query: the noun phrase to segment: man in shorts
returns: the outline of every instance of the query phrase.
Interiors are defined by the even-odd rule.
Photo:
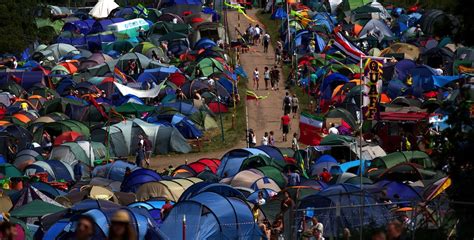
[[[286,142],[287,140],[287,134],[289,133],[291,120],[287,113],[285,113],[281,118],[281,127],[283,135],[283,142]]]

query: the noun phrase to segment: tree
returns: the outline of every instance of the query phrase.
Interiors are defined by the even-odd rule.
[[[474,235],[474,228],[471,227],[474,220],[474,205],[465,203],[470,203],[474,202],[474,165],[474,159],[472,155],[474,147],[474,123],[470,112],[472,104],[472,98],[469,94],[470,87],[467,83],[464,87],[460,88],[460,93],[455,102],[451,102],[443,106],[443,110],[449,113],[447,122],[451,127],[442,132],[436,147],[438,151],[434,156],[437,158],[438,162],[443,162],[449,164],[449,174],[452,180],[452,186],[448,192],[452,208],[455,210],[455,214],[458,220],[456,235],[458,239],[471,239]]]
[[[27,46],[35,41],[37,36],[37,32],[34,15],[34,11],[38,4],[38,0],[4,0],[0,2],[0,21],[2,25],[0,28],[0,53],[8,53],[17,54],[22,52]]]

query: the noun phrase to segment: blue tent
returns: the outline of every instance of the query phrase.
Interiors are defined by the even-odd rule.
[[[230,80],[224,77],[223,77],[218,80],[218,81],[221,86],[225,88],[228,93],[231,94],[233,93],[236,94],[238,93],[238,89],[236,85],[236,83],[232,83],[232,80]]]
[[[442,87],[454,81],[464,78],[464,76],[462,75],[458,75],[456,76],[432,76],[434,84],[437,87]]]
[[[312,18],[315,25],[320,25],[324,26],[327,30],[328,33],[332,32],[334,27],[334,23],[331,18],[327,13],[323,12],[319,12],[312,17],[314,18]]]
[[[187,200],[176,203],[161,227],[161,229],[164,233],[177,239],[183,238],[181,231],[175,229],[181,229],[183,218],[186,217],[186,239],[206,239],[210,240],[215,239],[261,239],[262,233],[254,221],[250,207],[244,201],[234,198],[227,198],[216,193],[210,192],[203,192]]]
[[[278,7],[271,16],[271,19],[275,20],[278,19],[280,20],[287,19],[287,14],[285,10],[281,7]]]
[[[194,50],[205,49],[213,47],[215,47],[218,45],[215,42],[208,38],[201,38],[196,42],[194,46]]]
[[[131,224],[134,228],[139,240],[148,239],[169,239],[164,235],[162,234],[147,211],[142,211],[141,209],[133,208],[120,208],[128,212],[131,220]],[[111,218],[119,208],[113,209],[93,209],[81,214],[91,217],[96,225],[93,239],[101,240],[102,239],[107,239],[109,232],[109,227],[111,223]],[[74,236],[74,233],[77,226],[77,221],[80,215],[73,215],[68,222],[61,221],[52,226],[45,235],[49,237],[44,239],[69,239]]]
[[[89,32],[89,34],[100,33],[107,31],[108,26],[112,24],[122,22],[126,20],[122,18],[112,18],[110,19],[105,19],[97,21],[93,24]]]
[[[163,80],[164,80],[171,74],[179,71],[179,69],[173,66],[169,66],[171,67],[161,67],[150,69],[146,69],[142,74],[141,73],[137,79],[137,82],[152,82],[159,83]]]
[[[280,150],[276,147],[267,145],[263,145],[261,146],[257,146],[256,148],[263,151],[271,158],[279,162],[279,163],[282,166],[286,165],[283,155]]]
[[[412,60],[407,59],[403,59],[396,63],[395,68],[395,74],[394,79],[396,79],[406,82],[406,80],[411,70],[415,68],[416,67],[416,63]]]
[[[138,168],[136,165],[128,163],[129,162],[119,161],[113,161],[115,162],[111,163],[105,165],[97,166],[93,169],[92,173],[92,177],[100,177],[122,182],[124,179],[125,171],[127,167],[132,171],[136,170]]]
[[[421,65],[411,70],[410,73],[413,79],[413,95],[416,97],[421,97],[424,92],[433,90],[435,87],[434,82],[432,76],[436,75],[435,74],[435,70],[430,67],[426,65]]]
[[[404,96],[411,93],[412,92],[412,88],[410,88],[404,83],[400,80],[392,80],[390,81],[389,82],[386,91],[387,95],[392,99],[400,96]]]
[[[258,194],[261,192],[265,200],[269,200],[272,196],[276,196],[278,194],[274,190],[265,188],[255,191],[247,196],[247,201],[254,203],[257,203],[258,198]]]
[[[55,160],[46,160],[44,161],[38,161],[26,167],[25,172],[29,174],[33,174],[43,172],[47,172],[48,174],[48,180],[51,181],[63,180],[68,182],[69,181],[73,181],[74,179],[73,172],[70,166],[65,164],[61,161]]]
[[[383,190],[385,190],[388,198],[393,202],[408,201],[414,201],[418,202],[423,200],[421,194],[415,189],[410,185],[394,181],[383,180],[370,185],[365,185],[364,187],[369,192],[376,194],[380,193]]]
[[[221,159],[221,163],[217,171],[217,175],[220,177],[231,177],[237,174],[244,160],[251,156],[261,154],[265,156],[270,157],[268,154],[261,150],[256,148],[245,148],[241,149],[234,149],[226,153]]]
[[[78,32],[85,35],[89,34],[90,30],[91,32],[92,27],[96,21],[93,19],[88,19],[86,20],[79,20],[65,23],[62,29],[63,32],[67,31],[74,32]]]
[[[174,109],[183,114],[187,116],[189,116],[195,113],[199,112],[199,110],[192,105],[184,102],[168,102],[170,103],[165,103],[160,106],[161,107],[170,108]]]
[[[181,196],[180,197],[178,201],[179,202],[191,199],[195,196],[204,192],[211,192],[221,195],[219,196],[230,197],[238,198],[244,200],[245,200],[245,196],[238,190],[229,185],[217,183],[204,182],[200,182],[194,184],[185,190]]]
[[[133,208],[138,208],[145,209],[155,221],[158,225],[162,223],[161,214],[161,209],[165,202],[164,200],[149,200],[151,201],[140,202],[136,202],[129,205],[128,207]],[[173,203],[171,202],[171,204],[175,204]]]
[[[317,216],[319,221],[324,225],[324,237],[338,237],[344,228],[355,229],[359,227],[361,223],[359,217],[361,208],[351,207],[351,205],[360,205],[364,204],[370,206],[362,208],[363,214],[362,224],[376,227],[385,226],[392,218],[391,214],[386,206],[382,205],[376,205],[375,197],[370,193],[363,191],[357,186],[349,184],[338,184],[329,187],[313,195],[308,196],[301,200],[298,210],[306,210],[309,217],[313,216]]]
[[[193,139],[200,138],[203,136],[203,132],[200,130],[198,128],[194,123],[185,116],[179,113],[175,113],[177,114],[160,114],[150,118],[146,120],[151,123],[155,122],[164,121],[171,124],[172,126],[176,127],[181,134],[187,139]]]
[[[331,171],[331,167],[336,166],[338,166],[338,163],[336,159],[329,155],[321,155],[310,167],[310,171],[312,176],[314,176],[318,175],[323,172],[324,167],[325,168],[329,171]]]
[[[140,168],[135,170],[131,173],[131,174],[125,177],[122,183],[121,187],[121,191],[124,192],[134,192],[143,184],[149,182],[153,182],[162,180],[162,177],[156,172],[150,169]]]

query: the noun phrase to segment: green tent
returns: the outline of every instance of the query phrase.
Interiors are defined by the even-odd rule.
[[[280,172],[286,164],[285,163],[285,162],[278,161],[274,159],[261,154],[257,154],[249,157],[243,161],[241,167],[240,166],[240,171],[252,168],[257,168],[267,166],[271,166],[277,168]]]
[[[101,162],[106,159],[107,150],[103,143],[98,142],[80,141],[75,142],[67,142],[53,148],[51,152],[50,159],[59,160],[72,166],[78,162],[82,162],[89,166],[94,166],[96,162]]]
[[[59,136],[61,133],[69,131],[74,131],[80,133],[85,137],[88,138],[90,135],[90,131],[88,127],[83,123],[78,121],[72,120],[62,120],[64,121],[59,121],[55,122],[47,123],[39,127],[35,130],[33,134],[33,138],[35,142],[41,142],[42,140],[42,136],[44,131],[46,131],[52,136]]]
[[[63,210],[66,208],[40,200],[33,200],[33,201],[27,204],[15,209],[10,212],[10,215],[13,217],[20,218],[24,218],[41,217],[45,215],[55,213]]]
[[[106,43],[102,44],[102,48],[104,52],[112,51],[112,50],[116,51],[120,53],[124,53],[128,52],[134,47],[135,43],[134,43],[129,40],[119,40],[110,43]]]
[[[355,138],[348,136],[333,134],[329,134],[328,136],[324,137],[320,143],[320,145],[332,145],[330,146],[339,145],[349,145],[349,144],[354,142],[355,140]]]
[[[153,56],[153,52],[155,52],[157,56],[167,62],[169,61],[169,59],[166,54],[163,50],[162,48],[158,47],[153,44],[149,42],[142,42],[129,51],[132,52],[137,52],[142,54],[146,56],[151,59]]]
[[[352,129],[357,129],[357,125],[356,120],[352,114],[347,110],[343,108],[334,108],[336,109],[332,109],[326,113],[325,118],[340,118],[344,120]]]
[[[38,29],[45,27],[51,27],[57,35],[59,35],[65,23],[61,20],[52,21],[48,18],[37,18],[35,21]]]
[[[394,152],[382,157],[377,158],[373,159],[370,167],[373,168],[384,169],[388,169],[398,164],[408,162],[417,164],[423,167],[423,168],[432,169],[434,168],[434,164],[430,158],[425,152],[419,151],[403,151],[399,152]]]
[[[149,31],[150,34],[166,35],[168,33],[175,32],[183,34],[188,34],[192,32],[192,27],[188,24],[179,24],[181,23],[176,24],[168,22],[164,22],[162,21],[156,23],[152,25]]]
[[[170,42],[176,40],[183,39],[187,39],[187,34],[185,34],[177,32],[171,32],[164,35],[159,38],[159,41],[166,41]]]
[[[284,188],[287,184],[287,180],[283,175],[280,169],[274,166],[262,166],[264,167],[259,167],[256,169],[265,174],[263,175],[272,179],[277,183],[280,188]]]
[[[122,114],[134,114],[137,116],[139,116],[139,114],[147,112],[151,112],[155,111],[156,108],[153,106],[144,105],[130,102],[129,102],[115,108],[115,111]]]
[[[212,129],[218,128],[218,125],[216,121],[210,114],[205,111],[200,111],[195,113],[190,116],[188,116],[190,120],[197,124],[199,128],[206,131]]]
[[[196,67],[198,67],[201,71],[203,75],[204,76],[208,77],[209,76],[216,72],[223,72],[224,70],[222,63],[213,58],[204,58],[197,63]]]
[[[72,99],[63,97],[61,98],[56,98],[45,102],[42,109],[40,109],[40,115],[44,115],[55,112],[64,113],[66,109],[67,105],[71,104],[80,106],[85,105],[80,101],[79,101]]]
[[[16,177],[20,177],[24,175],[13,165],[8,163],[2,163],[4,164],[0,164],[0,174],[4,175],[7,178]]]

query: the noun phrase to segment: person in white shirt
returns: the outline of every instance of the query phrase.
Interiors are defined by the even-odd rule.
[[[253,85],[254,89],[256,85],[256,90],[258,90],[259,86],[259,73],[258,68],[255,68],[253,75],[253,77],[254,83]]]
[[[262,136],[261,145],[267,146],[265,145],[269,145],[269,136],[268,132],[265,132],[263,138]]]
[[[262,33],[262,29],[260,28],[258,24],[255,27],[254,43],[256,45],[258,45],[260,42],[260,38]]]
[[[260,191],[258,194],[257,204],[260,206],[264,205],[266,202],[266,201],[263,196],[263,193]]]
[[[331,123],[331,128],[329,128],[328,133],[331,134],[337,134],[335,135],[339,134],[339,132],[337,128],[336,128],[334,123]]]

